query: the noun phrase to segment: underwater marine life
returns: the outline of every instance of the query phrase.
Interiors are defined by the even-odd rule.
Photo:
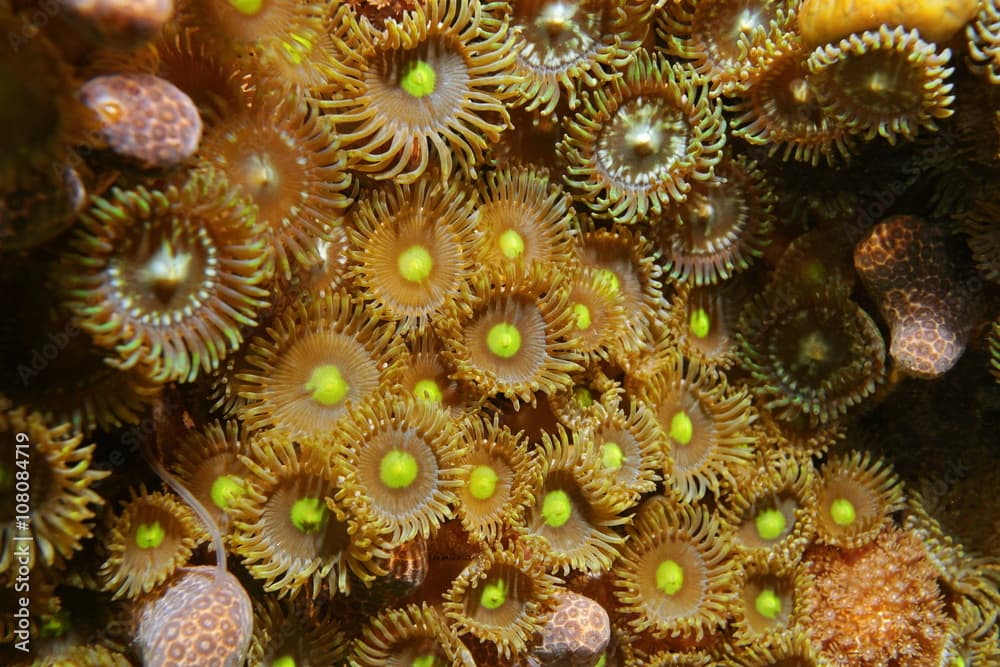
[[[248,598],[236,578],[229,572],[218,573],[216,567],[200,566],[182,569],[166,590],[145,604],[141,612],[136,640],[145,664],[151,667],[169,667],[173,665],[188,667],[215,664],[225,667],[237,667],[241,664],[250,640],[253,617]]]
[[[745,308],[738,325],[738,338],[742,352],[740,362],[755,377],[754,392],[766,400],[765,406],[781,420],[791,421],[801,415],[807,416],[813,424],[826,422],[836,418],[874,392],[877,384],[885,379],[885,349],[881,334],[867,312],[827,285],[822,291],[797,293],[794,288],[782,286],[766,291]]]
[[[821,93],[822,104],[844,125],[869,140],[878,134],[894,144],[898,135],[909,139],[922,128],[937,129],[936,120],[952,115],[952,85],[946,82],[954,69],[945,66],[950,58],[949,51],[937,52],[934,45],[923,41],[917,31],[906,32],[901,26],[889,31],[884,25],[876,30],[851,35],[837,43],[818,48],[809,58],[809,65]]]
[[[113,592],[114,597],[133,598],[157,588],[180,567],[187,563],[194,549],[205,536],[192,511],[174,497],[158,492],[148,493],[143,488],[122,510],[120,514],[109,517],[109,523],[113,527],[110,535],[106,536],[107,546],[111,554],[102,566],[100,573],[106,589]]]
[[[917,377],[933,378],[950,369],[964,351],[970,310],[974,307],[975,299],[971,289],[964,284],[958,269],[949,258],[944,230],[914,217],[902,216],[882,221],[855,249],[855,265],[863,281],[877,303],[891,330],[890,355],[904,371]]]
[[[330,114],[337,125],[352,168],[378,179],[393,179],[398,183],[412,183],[424,172],[434,155],[439,166],[442,183],[452,175],[453,159],[461,172],[473,176],[486,148],[497,141],[509,122],[509,114],[503,103],[512,95],[513,43],[506,21],[493,20],[478,0],[426,0],[398,21],[390,19],[380,31],[365,20],[358,26],[351,14],[340,13],[352,25],[350,41],[342,42],[337,58],[349,81],[347,87],[357,87],[357,92],[346,96],[333,93],[319,105]]]
[[[308,304],[292,303],[273,319],[265,337],[256,338],[251,342],[250,350],[236,374],[236,392],[248,402],[240,417],[250,430],[272,428],[290,435],[321,436],[326,435],[326,428],[345,416],[349,406],[373,397],[388,380],[388,361],[397,356],[391,339],[394,329],[376,318],[365,314],[360,303],[346,294],[338,292],[322,295]]]
[[[594,663],[598,664],[610,640],[610,622],[607,612],[596,602],[582,595],[568,591],[558,591],[556,595],[557,603],[541,632],[543,638],[541,643],[532,654],[544,664],[559,667]]]
[[[809,570],[815,580],[815,593],[824,610],[813,613],[812,631],[816,633],[823,657],[832,665],[870,666],[890,664],[899,661],[912,665],[937,665],[947,638],[944,599],[921,542],[910,533],[889,529],[874,542],[853,553],[830,547],[817,547],[809,556]]]
[[[27,443],[32,443],[34,458],[33,465],[36,483],[32,490],[30,523],[15,520],[14,506],[10,504],[0,517],[0,537],[3,541],[0,556],[0,574],[15,567],[15,545],[29,529],[33,539],[27,542],[31,555],[28,563],[40,562],[51,566],[59,559],[69,559],[82,545],[82,540],[91,535],[91,520],[95,515],[95,508],[105,500],[91,487],[109,473],[91,468],[94,445],[81,446],[82,435],[73,435],[68,423],[50,428],[38,414],[27,413],[24,408],[12,408],[4,397],[0,395],[0,432],[12,438],[0,463],[0,478],[7,492],[16,488],[17,471],[24,469],[22,450]],[[25,549],[19,548],[16,553],[23,555]],[[14,443],[20,443],[22,448],[15,448]]]
[[[142,0],[127,2],[119,0],[58,0],[60,4],[73,15],[74,20],[81,22],[85,30],[91,32],[96,40],[102,43],[110,43],[119,48],[133,47],[147,40],[164,27],[173,16],[175,0]]]
[[[464,303],[470,290],[468,278],[473,269],[478,249],[474,229],[476,200],[466,194],[458,182],[447,187],[427,177],[410,186],[393,185],[375,192],[355,208],[350,232],[351,250],[349,254],[355,265],[355,281],[366,291],[373,302],[368,309],[400,324],[401,329],[420,332],[445,309],[445,303]]]
[[[189,667],[972,667],[1000,661],[1000,453],[994,427],[1000,420],[1000,85],[998,0],[278,0],[0,0],[0,452],[0,607],[0,664],[16,667],[99,665]]]
[[[108,199],[96,200],[77,228],[71,251],[64,256],[63,294],[80,327],[111,354],[110,365],[125,369],[140,367],[155,381],[192,381],[201,373],[211,371],[242,342],[241,326],[255,324],[257,311],[266,304],[264,286],[273,274],[273,256],[248,205],[218,174],[207,172],[193,175],[180,189],[172,185],[165,191],[150,191],[142,187],[130,191],[114,190]]]
[[[976,14],[977,0],[931,0],[915,3],[892,0],[870,0],[864,4],[846,1],[803,0],[798,10],[799,26],[806,42],[811,46],[832,42],[853,33],[878,29],[879,25],[902,26],[908,29],[917,29],[926,39],[940,43],[946,43]]]
[[[736,596],[732,561],[726,558],[731,538],[714,517],[702,508],[678,504],[661,496],[645,502],[629,530],[631,540],[623,547],[621,560],[617,564],[615,595],[622,604],[622,611],[629,614],[629,625],[638,633],[649,632],[658,637],[672,637],[697,642],[716,631],[728,615]]]
[[[645,219],[648,215],[658,215],[669,202],[683,201],[694,182],[708,180],[720,159],[725,137],[720,103],[709,99],[701,79],[688,67],[672,64],[660,56],[639,50],[618,77],[595,89],[581,109],[568,120],[564,139],[556,146],[567,165],[567,182],[577,199],[585,203],[597,214],[619,222]]]
[[[101,121],[100,138],[112,152],[145,168],[165,168],[175,166],[189,157],[197,150],[202,135],[202,120],[192,100],[184,93],[166,80],[147,74],[117,75],[95,77],[83,85],[80,91],[80,99]]]

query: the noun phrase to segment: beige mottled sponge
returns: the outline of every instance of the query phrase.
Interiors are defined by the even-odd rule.
[[[195,105],[188,95],[166,80],[147,74],[114,74],[95,77],[83,85],[80,91],[80,100],[95,113],[100,123],[99,137],[114,154],[147,168],[169,168],[189,158],[197,149],[202,135],[202,121]]]
[[[941,375],[953,366],[964,351],[975,307],[975,293],[963,280],[948,248],[947,233],[943,227],[931,224],[913,216],[899,215],[882,221],[856,246],[854,254],[855,266],[869,294],[878,306],[891,331],[890,353],[900,370],[911,376],[929,379]]]
[[[236,577],[213,566],[182,568],[179,575],[140,608],[136,643],[145,667],[240,667],[245,659],[253,630],[253,612],[249,597]]]
[[[604,608],[594,600],[570,591],[562,591],[557,596],[558,604],[542,630],[542,643],[534,652],[534,656],[540,664],[550,667],[594,667],[599,661],[610,640],[610,619]]]

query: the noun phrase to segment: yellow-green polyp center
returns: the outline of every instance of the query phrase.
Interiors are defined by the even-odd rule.
[[[423,60],[413,60],[406,65],[400,81],[400,86],[410,95],[417,98],[421,98],[433,93],[436,86],[436,74],[432,66]]]
[[[442,402],[443,398],[443,394],[437,382],[432,379],[422,379],[415,383],[413,390],[413,394],[417,399],[438,404]]]
[[[296,667],[296,663],[295,658],[289,655],[284,655],[270,662],[270,667]]]
[[[614,470],[618,470],[624,465],[625,457],[621,448],[617,443],[611,442],[605,442],[601,447],[601,457],[602,465],[606,468]]]
[[[230,0],[230,5],[239,12],[245,15],[252,16],[257,14],[261,11],[263,4],[263,0]]]
[[[584,330],[589,329],[592,324],[592,317],[590,309],[584,304],[580,303],[573,304],[572,310],[574,315],[574,322],[577,329]]]
[[[219,509],[227,509],[232,503],[234,499],[244,494],[245,490],[240,479],[233,475],[219,475],[212,484],[210,494],[213,502]]]
[[[659,590],[668,595],[674,595],[680,591],[684,583],[684,572],[682,567],[674,560],[667,559],[661,562],[657,567],[655,575],[656,585]]]
[[[487,334],[487,347],[493,354],[506,359],[513,357],[520,350],[521,344],[521,336],[517,327],[510,323],[502,322],[492,326]]]
[[[704,309],[698,308],[693,311],[690,316],[689,329],[693,336],[699,339],[703,339],[709,336],[711,324],[710,317]]]
[[[774,540],[781,536],[787,525],[787,521],[783,513],[776,509],[768,509],[759,513],[755,519],[755,527],[760,538],[764,540]]]
[[[409,282],[419,283],[428,279],[433,269],[433,259],[429,251],[423,245],[415,244],[403,251],[399,256],[397,260],[398,269],[402,277]]]
[[[72,622],[67,612],[63,610],[44,620],[39,628],[39,636],[44,639],[62,637],[72,628]]]
[[[383,484],[392,489],[400,489],[408,487],[414,482],[418,475],[419,467],[417,462],[413,455],[408,452],[400,450],[392,450],[383,455],[380,464],[380,478]]]
[[[669,432],[670,437],[680,445],[688,445],[691,441],[693,437],[693,423],[689,415],[683,411],[675,413],[671,420]]]
[[[480,598],[480,605],[485,608],[491,610],[497,609],[505,603],[507,592],[507,587],[503,579],[498,581],[487,583],[483,588]]]
[[[470,494],[475,498],[479,500],[485,500],[491,498],[494,494],[496,490],[498,480],[498,476],[495,470],[491,467],[487,465],[480,465],[475,468],[471,472],[468,485]]]
[[[608,269],[603,268],[596,270],[597,281],[606,286],[611,295],[616,296],[620,293],[620,282],[618,276],[612,271]]]
[[[502,254],[507,258],[513,260],[523,255],[525,250],[525,244],[521,235],[515,229],[508,229],[499,236],[498,244]]]
[[[578,406],[584,408],[590,408],[594,403],[592,394],[589,388],[583,386],[579,386],[574,389],[574,398]]]
[[[833,501],[830,506],[830,514],[832,519],[836,525],[844,527],[849,526],[855,522],[857,518],[856,509],[849,499],[839,498]]]
[[[566,524],[570,517],[572,512],[572,504],[568,494],[562,490],[554,490],[547,493],[543,499],[542,512],[542,517],[546,524],[554,528],[558,528]]]
[[[142,549],[153,549],[160,546],[165,538],[166,533],[159,521],[154,521],[150,523],[141,523],[137,526],[134,537],[136,545]]]
[[[413,667],[435,667],[437,663],[434,655],[422,655],[413,658],[410,664]]]
[[[328,407],[339,403],[346,397],[351,387],[344,378],[337,366],[332,364],[326,364],[313,369],[309,379],[305,385],[305,390],[310,393],[313,400],[322,405]]]
[[[774,620],[780,615],[782,608],[782,603],[780,598],[775,591],[768,589],[763,589],[757,596],[754,601],[754,605],[757,612],[762,616],[769,619]]]
[[[313,497],[303,497],[295,501],[290,512],[290,519],[295,528],[305,534],[315,533],[322,528],[328,510],[322,499]]]

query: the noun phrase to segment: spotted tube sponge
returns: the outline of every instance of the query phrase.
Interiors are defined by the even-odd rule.
[[[928,380],[937,377],[949,370],[964,352],[977,299],[973,284],[964,280],[961,269],[949,251],[945,229],[912,216],[900,215],[881,221],[854,249],[855,266],[866,288],[891,330],[890,355],[903,373]]]
[[[542,630],[542,642],[533,655],[545,665],[560,667],[592,667],[599,664],[611,637],[611,630],[609,616],[603,607],[592,599],[570,591],[561,591],[557,597],[557,605]]]
[[[148,74],[114,74],[95,77],[82,86],[79,93],[80,99],[100,119],[99,137],[115,155],[146,168],[168,168],[183,162],[198,149],[202,132],[202,121],[197,108],[189,96],[167,80]]]
[[[230,572],[219,572],[215,566],[199,566],[181,569],[179,575],[141,608],[136,643],[145,665],[149,667],[236,667],[242,664],[248,650],[253,628],[253,614],[250,600],[239,581]]]
[[[175,576],[142,600],[135,610],[136,630],[134,644],[143,664],[147,667],[238,667],[243,664],[248,652],[253,633],[253,610],[250,597],[239,580],[226,568],[226,553],[219,528],[212,516],[195,495],[166,470],[154,450],[153,440],[160,444],[177,441],[177,416],[161,395],[154,403],[152,416],[156,438],[145,441],[142,448],[143,456],[150,468],[188,504],[210,533],[216,558],[215,566],[196,566],[177,569]]]

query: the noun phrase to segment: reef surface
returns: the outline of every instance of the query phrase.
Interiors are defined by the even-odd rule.
[[[0,663],[14,665],[441,666],[448,665],[957,667],[1000,664],[1000,299],[1000,5],[997,0],[851,3],[786,0],[145,0],[0,0],[0,601]]]

